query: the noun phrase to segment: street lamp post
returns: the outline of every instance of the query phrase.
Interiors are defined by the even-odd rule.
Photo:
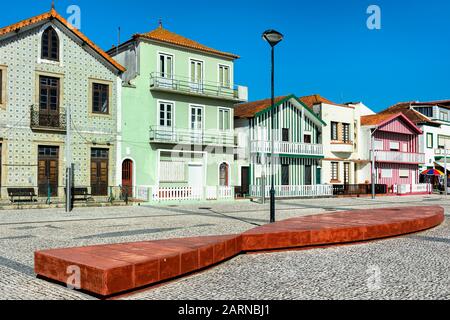
[[[270,157],[271,165],[271,179],[270,202],[270,222],[273,223],[276,221],[275,214],[275,196],[274,165],[274,160],[275,142],[274,137],[275,127],[275,123],[274,119],[275,115],[275,110],[274,106],[275,102],[274,90],[275,74],[275,56],[274,51],[276,45],[283,40],[283,36],[280,32],[273,30],[268,30],[263,33],[263,39],[269,43],[271,47],[271,111],[271,119],[272,124],[271,129],[271,159]]]

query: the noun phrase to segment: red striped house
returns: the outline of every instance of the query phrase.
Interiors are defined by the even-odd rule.
[[[365,116],[361,117],[361,125],[364,131],[370,137],[369,142],[368,150],[374,150],[375,158],[375,178],[377,184],[386,184],[391,192],[402,194],[409,193],[425,193],[429,191],[428,186],[419,184],[419,164],[425,163],[425,155],[419,151],[419,137],[423,132],[401,112],[395,114],[378,114]],[[372,161],[372,151],[370,158]]]

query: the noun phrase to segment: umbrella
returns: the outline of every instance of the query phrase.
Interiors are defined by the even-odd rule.
[[[429,169],[424,171],[420,174],[424,175],[435,176],[441,176],[445,174],[439,170],[435,169]]]

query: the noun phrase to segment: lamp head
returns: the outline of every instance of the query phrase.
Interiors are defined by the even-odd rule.
[[[273,47],[283,40],[284,36],[279,32],[271,29],[264,32],[262,38],[266,41]]]

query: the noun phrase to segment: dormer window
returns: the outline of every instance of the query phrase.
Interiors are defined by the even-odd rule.
[[[49,27],[43,32],[42,36],[41,53],[41,58],[47,60],[55,61],[59,61],[59,38],[56,31],[53,27]]]

